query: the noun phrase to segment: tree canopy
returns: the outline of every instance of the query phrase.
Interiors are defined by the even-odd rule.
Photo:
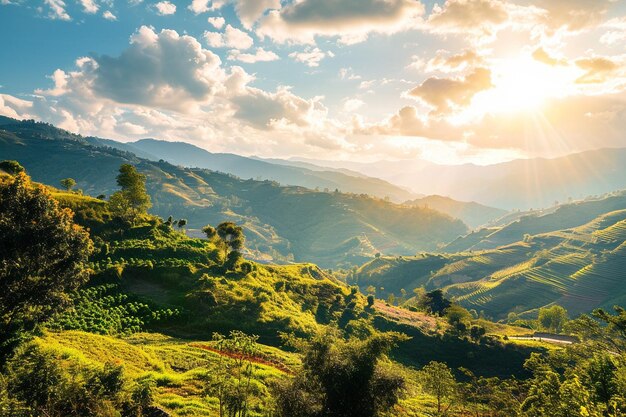
[[[139,173],[135,167],[129,164],[121,164],[117,178],[117,182],[121,189],[110,197],[110,203],[111,211],[118,216],[134,224],[139,216],[146,213],[151,206],[151,200],[146,190],[145,184],[146,180],[145,175]]]
[[[68,300],[67,292],[76,288],[88,279],[88,271],[85,264],[92,249],[92,244],[87,232],[73,222],[73,213],[68,209],[62,209],[45,188],[32,184],[29,177],[23,173],[19,173],[10,181],[0,185],[0,234],[2,241],[0,248],[0,333],[3,344],[0,349],[8,349],[22,331],[30,330],[38,323],[44,320],[64,306]]]

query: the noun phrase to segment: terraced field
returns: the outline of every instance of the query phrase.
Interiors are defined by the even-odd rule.
[[[468,308],[483,312],[488,316],[498,319],[505,318],[510,311],[520,313],[533,311],[540,307],[554,303],[564,305],[572,315],[590,311],[598,306],[609,307],[626,301],[626,208],[617,210],[611,210],[577,226],[543,233],[532,234],[522,234],[518,223],[514,228],[486,229],[467,236],[466,241],[474,243],[475,248],[497,238],[504,242],[501,236],[519,234],[525,237],[522,241],[492,249],[467,251],[439,257],[443,264],[436,270],[420,268],[431,255],[424,255],[420,258],[406,258],[402,261],[379,260],[376,269],[366,265],[359,270],[359,279],[365,277],[370,281],[375,281],[389,293],[397,294],[400,288],[423,286],[427,289],[443,288],[447,295]],[[583,213],[582,218],[597,210],[599,202],[593,201],[590,207],[578,207],[566,209],[567,219],[557,219],[555,225],[571,223],[573,213]],[[607,208],[613,209],[624,196],[620,194],[607,197]],[[547,223],[547,219],[535,220],[530,223],[538,227]],[[410,271],[411,276],[403,275],[402,271]],[[460,246],[460,241],[451,245]]]

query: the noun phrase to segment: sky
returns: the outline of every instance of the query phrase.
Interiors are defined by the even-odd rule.
[[[213,152],[227,152],[265,157],[355,161],[398,160],[424,160],[448,164],[468,163],[487,164],[528,157],[553,157],[596,148],[626,147],[626,0],[450,0],[437,2],[410,0],[55,0],[0,0],[0,115],[45,121],[76,133],[126,141],[149,137],[191,143]]]

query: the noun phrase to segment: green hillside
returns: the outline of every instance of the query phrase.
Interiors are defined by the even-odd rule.
[[[243,225],[248,236],[250,255],[265,260],[279,260],[312,261],[326,268],[359,263],[378,252],[410,254],[420,250],[432,250],[464,233],[467,227],[461,222],[431,209],[411,208],[361,194],[314,191],[300,187],[283,187],[272,181],[242,180],[234,176],[198,168],[184,168],[161,161],[155,162],[139,158],[133,154],[116,149],[91,145],[83,138],[46,124],[30,122],[3,124],[0,134],[0,151],[4,158],[18,160],[35,180],[56,186],[62,178],[73,177],[85,194],[96,196],[101,194],[110,195],[115,189],[115,172],[122,163],[131,163],[148,177],[148,190],[153,202],[153,212],[165,218],[171,214],[188,219],[188,229],[198,229],[209,223],[232,220]]]
[[[472,250],[447,254],[425,254],[414,257],[391,258],[385,257],[370,261],[356,271],[355,279],[362,288],[374,285],[382,297],[392,293],[399,295],[402,289],[409,292],[418,287],[429,289],[443,288],[446,294],[467,308],[485,312],[488,316],[498,319],[505,318],[509,312],[523,313],[556,303],[567,308],[572,315],[591,311],[599,306],[607,307],[624,302],[626,295],[626,275],[622,272],[626,266],[626,202],[624,193],[617,193],[601,199],[562,207],[549,216],[524,218],[508,226],[477,231],[463,238]],[[493,249],[477,250],[486,243],[504,242],[504,246]],[[561,226],[577,223],[587,220],[584,224],[558,230]],[[608,210],[605,214],[596,215],[601,210]],[[518,237],[518,242],[505,244]]]

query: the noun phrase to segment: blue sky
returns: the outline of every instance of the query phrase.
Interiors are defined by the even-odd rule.
[[[490,163],[518,157],[551,156],[598,147],[625,146],[626,12],[625,0],[449,0],[437,3],[412,0],[194,0],[183,1],[73,0],[0,0],[0,35],[4,41],[0,53],[0,114],[47,121],[78,133],[128,141],[146,137],[192,142],[209,150],[273,157],[302,157],[339,160],[422,159],[452,163]]]

